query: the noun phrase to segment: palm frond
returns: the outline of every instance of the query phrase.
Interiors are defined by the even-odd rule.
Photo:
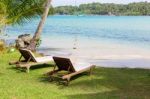
[[[1,19],[5,18],[4,19],[6,20],[8,20],[3,23],[5,24],[24,24],[22,23],[27,22],[36,17],[42,14],[43,12],[45,0],[0,0],[0,21],[1,23],[2,21]],[[53,13],[53,9],[51,6],[50,12],[49,14]],[[3,18],[2,18],[1,17],[3,16]]]

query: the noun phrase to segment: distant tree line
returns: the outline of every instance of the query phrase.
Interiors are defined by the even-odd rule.
[[[54,8],[54,12],[55,14],[64,15],[74,15],[78,14],[77,15],[81,14],[92,15],[138,15],[136,16],[141,15],[150,15],[150,3],[148,2],[138,2],[138,3],[122,4],[106,3],[100,4],[102,3],[96,3],[82,4],[78,6],[59,6]]]

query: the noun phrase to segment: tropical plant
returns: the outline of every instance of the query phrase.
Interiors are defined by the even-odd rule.
[[[31,51],[36,51],[36,49],[37,43],[40,38],[44,24],[46,19],[48,15],[51,4],[51,1],[53,0],[46,0],[43,14],[41,18],[41,21],[40,21],[36,31],[34,35],[32,40],[31,41],[30,46],[29,44],[28,49],[33,50]]]
[[[19,24],[19,25],[25,23],[25,22],[29,22],[32,18],[38,17],[38,16],[43,14],[44,4],[45,4],[45,0],[0,0],[0,26],[1,30],[4,26],[10,25]]]
[[[51,7],[52,9],[50,9],[50,13],[49,13],[49,9],[51,1],[52,0],[47,0],[47,3],[46,0],[0,0],[0,33],[4,27],[10,25],[18,24],[20,25],[26,22],[28,22],[33,18],[38,17],[43,14],[42,20],[41,20],[36,32],[33,38],[34,40],[35,41],[39,39],[40,37],[40,36],[44,22],[48,14],[51,14],[53,13],[53,8]],[[43,13],[44,11],[44,15]]]
[[[0,40],[0,52],[4,50],[5,48],[5,46],[4,41]]]
[[[14,24],[18,23],[16,24],[21,24],[25,22],[38,15],[41,15],[42,13],[42,8],[43,10],[42,5],[43,5],[45,0],[0,0],[0,17],[1,25],[3,24],[5,25]]]

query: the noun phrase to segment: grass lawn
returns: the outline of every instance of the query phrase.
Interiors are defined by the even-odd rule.
[[[48,82],[48,81],[47,77],[43,76],[42,74],[47,72],[53,68],[51,67],[38,68],[36,67],[31,69],[30,73],[28,74],[22,71],[17,69],[13,66],[8,65],[9,60],[11,60],[18,59],[19,55],[16,51],[15,53],[10,53],[0,54],[0,99],[150,99],[150,70],[138,69],[124,69],[102,68],[96,68],[92,76],[88,76],[84,74],[78,76],[74,78],[71,82],[69,86],[58,85],[57,83],[53,82],[54,83]]]

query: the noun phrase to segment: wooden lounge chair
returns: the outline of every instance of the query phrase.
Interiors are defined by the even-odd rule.
[[[60,78],[67,81],[66,84],[67,85],[68,85],[71,78],[72,77],[76,75],[84,72],[89,71],[90,76],[92,71],[92,69],[96,66],[92,65],[88,64],[90,63],[80,63],[82,62],[78,63],[75,63],[73,64],[70,59],[66,58],[57,57],[53,57],[53,59],[56,65],[54,67],[53,71],[51,71],[47,74],[51,76],[49,77],[54,77],[52,76],[60,71],[68,71],[68,74],[61,76]],[[56,69],[57,66],[58,69]]]
[[[29,50],[25,49],[19,49],[19,51],[21,54],[21,55],[18,61],[12,61],[8,63],[11,65],[16,65],[16,67],[25,67],[27,69],[27,73],[29,73],[29,70],[31,66],[38,65],[46,64],[47,63],[53,61],[52,56],[37,57],[35,57],[33,53]],[[21,59],[24,58],[24,60]]]

